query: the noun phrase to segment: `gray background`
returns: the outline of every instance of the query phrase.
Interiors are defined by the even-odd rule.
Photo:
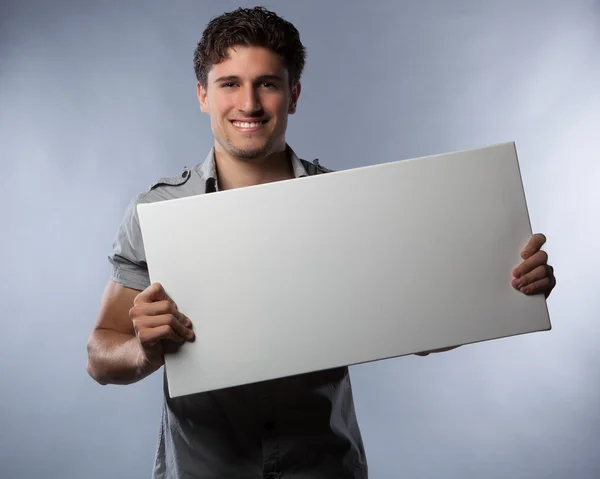
[[[600,120],[600,5],[597,1],[381,1],[273,2],[267,4],[298,26],[309,53],[299,110],[290,123],[288,140],[303,158],[319,158],[325,166],[342,169],[514,140],[518,147],[534,230],[545,232],[559,284],[549,302],[553,331],[464,347],[449,353],[422,358],[412,356],[352,368],[356,402],[373,478],[600,478],[600,374],[597,240],[598,236]],[[3,198],[0,258],[3,345],[0,349],[0,478],[149,478],[157,438],[161,397],[161,374],[127,387],[99,387],[85,374],[86,343],[109,271],[106,256],[127,202],[152,181],[203,160],[211,144],[209,121],[197,108],[191,53],[209,17],[250,2],[3,1],[0,12],[0,183]],[[430,278],[432,296],[442,286]]]

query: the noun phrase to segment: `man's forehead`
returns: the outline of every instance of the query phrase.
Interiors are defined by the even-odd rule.
[[[220,62],[212,65],[208,75],[213,78],[224,76],[234,76],[245,79],[252,79],[266,76],[279,77],[283,79],[287,79],[287,71],[284,65],[283,59],[278,55],[263,47],[242,45],[231,47],[227,50],[225,58]]]

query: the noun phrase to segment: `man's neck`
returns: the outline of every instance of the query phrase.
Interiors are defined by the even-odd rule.
[[[294,171],[288,154],[285,148],[282,150],[262,158],[258,158],[249,160],[244,160],[233,157],[220,148],[215,147],[215,164],[218,178],[219,190],[226,190],[262,184],[276,181],[280,181],[290,179],[294,177]]]

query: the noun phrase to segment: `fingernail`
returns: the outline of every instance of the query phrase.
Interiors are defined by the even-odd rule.
[[[519,288],[520,282],[518,279],[514,279],[512,282],[512,286],[515,288]]]
[[[518,270],[517,269],[514,273],[515,278],[520,278],[521,276],[521,272]]]

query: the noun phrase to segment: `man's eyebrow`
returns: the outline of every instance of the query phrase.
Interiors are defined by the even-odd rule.
[[[230,75],[228,76],[223,76],[218,78],[213,82],[215,83],[231,81],[236,81],[240,78],[234,75]]]
[[[267,81],[265,80],[273,81],[277,81],[282,82],[283,78],[278,75],[268,74],[266,75],[262,75],[257,78],[256,81]],[[240,77],[233,75],[229,75],[227,76],[223,76],[218,78],[213,82],[216,83],[224,82],[239,81]]]
[[[281,76],[277,75],[269,74],[271,75],[263,75],[258,77],[257,80],[258,81],[263,81],[267,80],[274,81],[283,81],[283,79]]]

